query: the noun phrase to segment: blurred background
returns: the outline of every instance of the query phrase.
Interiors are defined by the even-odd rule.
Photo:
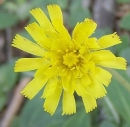
[[[130,62],[130,0],[0,0],[0,127],[130,127]],[[24,98],[20,93],[23,88],[32,78],[34,72],[18,73],[14,73],[13,69],[15,60],[22,57],[32,57],[26,53],[15,48],[11,47],[12,40],[17,33],[31,40],[33,39],[29,35],[25,30],[24,27],[31,22],[35,21],[29,12],[32,8],[40,7],[48,16],[46,6],[49,4],[58,4],[62,9],[64,17],[64,24],[71,34],[73,28],[77,22],[81,22],[86,18],[91,18],[98,23],[98,28],[92,36],[99,38],[103,35],[112,33],[116,31],[121,38],[123,43],[109,49],[117,56],[123,56],[127,61],[128,65],[126,71],[110,70],[113,76],[111,83],[108,88],[106,88],[108,92],[106,97],[98,100],[98,106],[95,110],[91,112],[86,114],[80,97],[76,97],[77,113],[73,115],[67,116],[62,116],[61,113],[62,111],[61,102],[53,116],[43,111],[43,108],[42,108],[44,100],[40,98],[43,90],[32,100],[30,101]]]

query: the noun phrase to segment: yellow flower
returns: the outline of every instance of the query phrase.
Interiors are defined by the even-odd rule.
[[[76,106],[75,102],[74,93],[75,92],[82,98],[85,108],[86,112],[90,112],[97,106],[96,99],[105,96],[107,92],[106,91],[104,86],[108,86],[110,82],[111,78],[111,74],[102,67],[106,67],[120,69],[126,69],[126,63],[125,59],[120,57],[116,57],[113,53],[104,49],[120,43],[121,43],[119,36],[115,33],[104,36],[98,39],[90,36],[94,33],[97,25],[94,21],[90,19],[85,19],[82,23],[77,23],[72,33],[72,38],[66,29],[63,24],[63,19],[61,10],[58,5],[49,5],[47,7],[51,21],[47,17],[43,11],[39,8],[34,9],[30,12],[34,17],[38,23],[35,22],[30,24],[25,28],[32,37],[37,43],[33,43],[27,39],[17,34],[12,45],[13,46],[31,54],[37,56],[37,58],[22,58],[17,61],[14,68],[15,72],[20,72],[32,70],[37,70],[32,81],[29,82],[27,86],[23,89],[21,93],[27,98],[31,99],[45,86],[43,94],[41,98],[45,98],[44,109],[52,115],[55,111],[59,102],[61,96],[62,94],[62,98],[63,114],[72,114],[76,112]]]

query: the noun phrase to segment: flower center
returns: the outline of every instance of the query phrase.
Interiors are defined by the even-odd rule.
[[[79,61],[78,55],[76,53],[72,52],[68,53],[66,53],[63,57],[63,64],[69,67],[70,68],[76,65],[77,65],[77,64]]]

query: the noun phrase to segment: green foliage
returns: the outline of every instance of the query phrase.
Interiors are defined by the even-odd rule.
[[[82,103],[80,102],[77,103],[77,113],[73,115],[67,116],[66,115],[62,116],[61,113],[62,107],[60,102],[60,104],[54,115],[52,116],[46,112],[43,111],[43,99],[40,99],[40,94],[39,94],[32,100],[27,102],[24,108],[23,109],[20,119],[20,122],[19,120],[20,127],[26,127],[24,126],[31,127],[31,126],[38,127],[42,127],[40,126],[49,127],[81,127],[90,127],[90,118],[89,114],[86,114]]]
[[[101,37],[108,34],[112,33],[112,30],[110,28],[106,28],[102,29],[97,28],[93,34],[92,33],[92,37],[100,38]]]
[[[19,124],[19,117],[15,117],[12,122],[10,126],[11,127],[20,127]]]
[[[7,99],[5,95],[0,91],[0,112],[5,104],[6,100]]]
[[[90,115],[85,113],[84,107],[82,107],[81,102],[77,102],[80,104],[77,106],[78,110],[77,113],[73,115],[69,116],[68,115],[66,120],[64,120],[65,124],[64,123],[63,127],[90,127],[91,125],[90,121],[91,123]]]
[[[99,127],[117,127],[115,124],[109,121],[103,121],[100,125]]]
[[[129,57],[130,51],[130,47],[128,47],[124,49],[120,52],[120,56],[124,57],[127,61],[128,64],[130,64],[130,55]]]
[[[124,50],[129,47],[130,42],[130,38],[128,34],[125,34],[120,36],[122,43],[118,45],[115,46],[116,54],[119,54],[117,55],[123,54],[121,53],[123,49]],[[128,55],[128,54],[127,53],[127,55]],[[126,57],[125,56],[125,58],[126,58]]]
[[[18,21],[18,17],[15,15],[4,12],[0,12],[0,29],[3,29],[14,26],[17,22]]]
[[[129,30],[130,30],[130,13],[129,13],[125,15],[121,20],[119,25],[122,29]]]
[[[108,93],[107,92],[107,96],[110,100],[115,109],[119,114],[121,117],[125,122],[129,122],[130,118],[130,97],[129,99],[130,93],[130,80],[126,73],[127,72],[121,71],[119,71],[111,70],[111,72],[113,76],[112,81],[110,85],[107,89]]]
[[[82,1],[76,0],[72,0],[72,1],[68,10],[69,12],[69,13],[66,18],[66,22],[69,27],[72,28],[76,25],[77,22],[82,22],[86,19],[84,18],[90,18],[91,16],[90,10],[87,8],[83,8],[81,2]]]
[[[122,126],[124,127],[130,127],[130,123],[127,123]]]
[[[0,66],[0,110],[2,109],[5,103],[7,98],[5,97],[7,97],[7,93],[12,89],[15,84],[17,79],[18,73],[16,73],[13,71],[14,65],[14,60],[11,61],[5,64]]]
[[[65,1],[57,0],[53,1],[55,0],[40,0],[45,2],[43,3],[45,6],[45,7],[50,4],[57,4],[63,9],[65,9],[67,6],[69,0],[63,0]]]
[[[130,0],[117,0],[118,3],[123,4],[130,3]]]

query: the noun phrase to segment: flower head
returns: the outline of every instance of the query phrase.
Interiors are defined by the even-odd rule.
[[[76,106],[75,102],[74,93],[75,92],[82,98],[85,108],[86,112],[90,112],[97,106],[96,99],[105,96],[107,92],[106,91],[104,86],[108,86],[110,82],[111,78],[111,74],[102,67],[114,68],[119,69],[126,69],[126,63],[125,59],[120,57],[116,57],[113,53],[105,49],[114,45],[121,43],[119,36],[115,33],[104,36],[98,39],[93,37],[90,37],[95,30],[97,25],[94,21],[90,19],[85,19],[82,23],[77,23],[72,33],[72,38],[66,29],[63,24],[63,19],[61,10],[58,5],[49,5],[47,7],[50,17],[50,21],[44,13],[40,8],[33,9],[30,13],[34,16],[38,23],[35,22],[30,24],[25,28],[32,37],[36,43],[33,43],[27,39],[17,34],[12,45],[13,46],[31,54],[37,56],[37,58],[22,58],[17,61],[14,68],[15,72],[20,72],[32,70],[36,70],[33,80],[28,83],[28,85],[20,92],[27,98],[31,99],[44,87],[45,87],[41,98],[45,98],[44,109],[52,115],[55,111],[62,95],[62,100],[63,114],[72,114],[76,112]]]

